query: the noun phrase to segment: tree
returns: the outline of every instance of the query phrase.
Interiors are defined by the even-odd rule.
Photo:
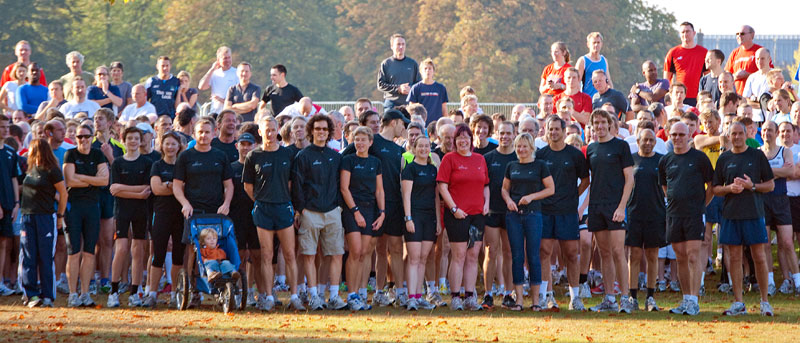
[[[16,61],[14,54],[14,47],[19,40],[27,40],[31,44],[33,52],[31,58],[45,69],[48,80],[56,79],[65,72],[66,68],[64,57],[69,48],[65,39],[69,31],[68,26],[72,12],[67,5],[65,0],[30,0],[26,1],[10,0],[0,0],[0,13],[6,14],[6,18],[13,19],[5,21],[3,29],[0,33],[0,59],[3,63],[2,68],[5,64]]]

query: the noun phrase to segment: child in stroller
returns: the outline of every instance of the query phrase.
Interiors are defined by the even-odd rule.
[[[205,267],[209,283],[212,283],[224,275],[229,277],[235,282],[241,277],[236,268],[227,258],[225,251],[218,246],[218,238],[216,230],[208,228],[202,230],[199,236],[202,245],[200,251],[203,263]]]

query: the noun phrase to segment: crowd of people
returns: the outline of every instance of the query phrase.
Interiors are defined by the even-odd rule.
[[[94,306],[96,294],[108,294],[106,306],[118,307],[125,292],[129,306],[154,307],[164,302],[176,307],[175,281],[182,270],[191,276],[197,251],[211,278],[249,276],[247,304],[269,312],[282,304],[277,293],[288,291],[287,307],[296,310],[363,310],[392,305],[413,310],[441,307],[474,311],[495,307],[496,297],[507,310],[523,311],[527,295],[532,312],[559,309],[555,285],[565,284],[569,310],[586,311],[583,300],[599,294],[602,300],[589,311],[639,311],[640,290],[646,311],[659,311],[656,292],[681,291],[684,299],[670,313],[698,315],[708,273],[720,273],[719,291],[733,294],[735,300],[724,315],[746,314],[743,291],[760,291],[760,314],[774,315],[768,299],[777,292],[800,294],[800,274],[794,240],[800,240],[800,103],[794,88],[772,64],[769,50],[753,43],[754,29],[746,25],[736,34],[740,45],[728,55],[696,45],[692,23],[680,24],[681,43],[667,52],[660,79],[657,64],[649,60],[641,65],[643,81],[632,85],[627,95],[613,86],[600,32],[587,35],[588,52],[574,61],[565,42],[551,44],[552,63],[542,72],[536,106],[515,105],[509,113],[483,113],[473,87],[459,90],[460,108],[449,110],[447,87],[436,81],[434,60],[417,61],[405,55],[406,39],[398,33],[389,38],[392,54],[380,64],[376,87],[385,95],[381,110],[365,97],[329,113],[287,81],[287,67],[277,64],[268,70],[272,84],[264,89],[250,81],[255,67],[244,61],[233,67],[230,48],[219,47],[216,60],[193,89],[191,75],[183,70],[174,77],[169,56],[157,58],[157,73],[141,85],[125,82],[123,62],[96,67],[93,74],[83,70],[84,56],[75,50],[65,56],[70,72],[47,83],[43,67],[31,61],[31,44],[21,40],[14,49],[18,60],[4,69],[0,94],[0,137],[5,143],[0,152],[0,291],[2,295],[22,294],[26,306],[52,306],[57,293],[67,294],[67,307]],[[185,224],[196,214],[215,214],[232,217],[241,267],[235,271],[213,232],[202,231],[195,247]],[[782,283],[777,287],[773,275],[771,232],[775,232]],[[210,89],[209,115],[199,116],[198,92]],[[201,301],[199,292],[194,292],[193,305]]]

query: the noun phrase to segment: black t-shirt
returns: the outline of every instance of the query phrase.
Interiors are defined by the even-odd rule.
[[[484,155],[490,152],[495,150],[498,146],[498,145],[492,142],[488,142],[486,146],[482,148],[474,148],[472,151],[481,155]]]
[[[298,147],[294,144],[290,145],[285,148],[288,149],[293,162],[297,155],[302,149]]]
[[[277,116],[286,107],[300,100],[303,96],[299,89],[293,85],[289,84],[282,88],[272,83],[265,91],[260,99],[266,103],[272,101],[271,105],[274,116]]]
[[[214,137],[211,142],[211,146],[220,150],[225,153],[227,157],[229,162],[238,161],[239,157],[238,151],[236,147],[236,141],[229,143],[223,143],[218,137]]]
[[[766,156],[759,150],[749,146],[745,152],[735,154],[730,150],[722,153],[717,161],[713,181],[713,186],[733,184],[735,177],[743,177],[746,173],[755,185],[775,178]],[[761,192],[754,192],[749,189],[744,189],[741,193],[737,194],[730,193],[725,196],[723,208],[723,217],[731,220],[756,219],[764,216],[763,200]]]
[[[541,211],[541,200],[535,200],[521,207],[518,203],[521,198],[530,194],[538,192],[544,189],[543,179],[551,175],[545,163],[539,160],[535,160],[524,164],[517,161],[510,162],[507,166],[505,174],[505,178],[510,179],[510,185],[509,194],[513,202],[518,204],[517,206],[520,211],[529,211],[536,212]]]
[[[350,180],[349,189],[353,198],[356,203],[364,202],[375,203],[376,179],[377,175],[382,175],[382,163],[376,156],[369,156],[364,158],[353,154],[342,157],[340,166],[340,170],[346,170],[350,172]]]
[[[111,171],[111,183],[135,186],[144,185],[150,185],[150,171],[152,163],[149,158],[140,155],[136,160],[130,161],[126,160],[123,156],[116,158],[112,164]],[[134,199],[115,197],[115,216],[125,215],[125,219],[129,218],[134,215],[147,213],[148,209],[146,199]]]
[[[20,162],[20,158],[14,149],[0,142],[0,207],[7,210],[12,209],[15,207],[16,194],[14,194],[13,189],[12,180],[16,178],[18,179],[22,173],[19,162]]]
[[[242,179],[244,165],[237,160],[231,163],[231,167],[234,190],[234,192],[230,207],[232,216],[235,218],[241,215],[247,216],[253,210],[254,202],[249,197],[244,190]]]
[[[265,151],[261,148],[257,148],[250,152],[246,158],[242,175],[242,182],[245,183],[253,184],[253,195],[256,200],[269,203],[286,203],[291,201],[291,197],[289,186],[292,165],[295,155],[290,148],[280,147],[275,151]]]
[[[65,154],[64,161],[65,164],[70,163],[75,165],[75,174],[93,176],[97,175],[98,166],[108,162],[103,153],[97,149],[90,149],[89,154],[82,154],[76,148],[68,150]],[[98,194],[101,187],[91,186],[78,188],[72,187],[68,188],[69,202],[80,201],[87,201],[94,202],[98,201]]]
[[[407,164],[401,173],[401,180],[408,180],[413,181],[411,193],[411,209],[435,211],[437,168],[429,163],[424,166],[412,161],[411,163]]]
[[[55,168],[48,170],[37,167],[28,172],[24,180],[23,179],[20,210],[22,214],[51,214],[56,212],[54,203],[56,192],[55,184],[64,180],[60,168]]]
[[[488,171],[490,195],[490,212],[494,213],[503,214],[507,213],[507,208],[501,194],[502,185],[508,163],[519,160],[515,152],[508,154],[503,154],[496,150],[494,150],[484,155]]]
[[[214,214],[224,201],[224,187],[223,182],[232,178],[232,172],[225,153],[213,147],[208,152],[200,152],[194,147],[180,153],[175,166],[174,179],[185,182],[184,193],[186,198],[195,210],[200,210]]]
[[[553,215],[564,215],[577,213],[579,196],[578,191],[578,180],[589,177],[589,170],[587,164],[586,159],[581,151],[570,145],[566,145],[561,151],[553,151],[549,145],[536,151],[536,159],[540,160],[546,164],[553,178],[555,187],[555,194],[542,200],[542,212]]]
[[[152,152],[145,154],[143,154],[141,155],[147,158],[152,162],[150,163],[154,163],[157,161],[161,160],[161,155],[158,151],[154,150],[150,151]]]
[[[592,181],[592,191],[590,193],[590,205],[618,205],[622,198],[625,181],[623,170],[624,168],[633,166],[633,161],[628,143],[617,138],[613,138],[606,142],[593,142],[587,148],[588,166],[591,171]]]
[[[385,200],[388,203],[393,203],[401,205],[402,197],[400,186],[400,177],[403,148],[395,143],[384,138],[380,135],[375,135],[371,146],[369,150],[369,155],[377,157],[381,162]],[[342,155],[348,155],[356,153],[354,144],[350,144],[342,153]]]
[[[665,220],[666,212],[663,190],[659,182],[659,173],[661,170],[658,163],[662,160],[663,155],[656,153],[652,156],[648,157],[642,157],[638,153],[632,155],[634,162],[634,187],[627,205],[628,214],[629,218],[640,220],[662,222]]]
[[[676,154],[672,151],[663,156],[659,164],[659,183],[663,186],[667,186],[667,213],[674,217],[690,217],[703,215],[705,211],[705,183],[713,179],[713,168],[708,158],[703,152],[692,148],[684,154]]]
[[[440,161],[444,158],[444,156],[446,153],[442,151],[441,146],[437,146],[437,147],[433,149],[433,152],[439,157]]]
[[[153,203],[155,212],[165,213],[176,212],[180,212],[182,206],[172,194],[167,196],[154,196],[154,200]],[[151,178],[155,176],[159,177],[162,182],[172,181],[174,173],[175,165],[166,163],[164,160],[158,160],[152,164],[150,175]]]

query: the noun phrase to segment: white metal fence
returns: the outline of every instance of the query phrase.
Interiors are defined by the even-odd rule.
[[[500,113],[510,115],[512,108],[518,103],[479,103],[479,107],[485,114],[490,115],[494,113]],[[338,110],[344,106],[354,106],[354,101],[319,101],[314,103],[320,106],[329,112],[334,110]],[[206,102],[200,108],[200,116],[208,115],[211,106],[211,102]],[[372,103],[378,113],[383,113],[383,102],[380,100],[373,100]],[[460,108],[460,103],[456,102],[451,102],[447,104],[448,111]],[[538,113],[538,106],[533,103],[522,103],[524,106],[536,108]]]

